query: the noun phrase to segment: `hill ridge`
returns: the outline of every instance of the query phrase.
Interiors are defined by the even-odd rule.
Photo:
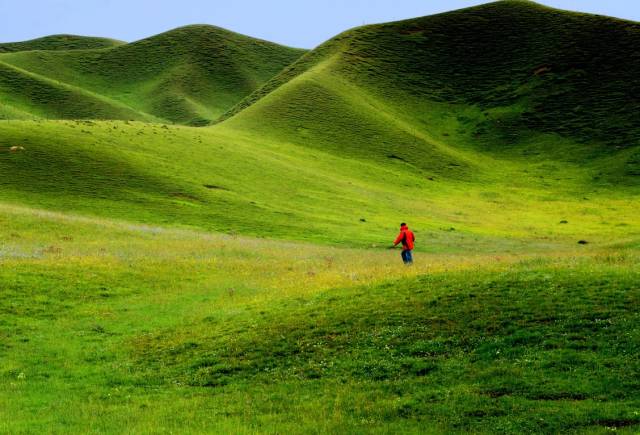
[[[109,48],[120,45],[127,44],[123,41],[109,38],[85,36],[70,34],[54,34],[23,41],[0,43],[0,53],[23,51],[30,51],[71,50],[96,49]]]

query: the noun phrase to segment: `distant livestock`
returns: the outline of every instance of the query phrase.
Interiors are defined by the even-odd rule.
[[[11,146],[8,150],[9,152],[14,153],[18,152],[26,150],[25,149],[25,148],[21,146]]]

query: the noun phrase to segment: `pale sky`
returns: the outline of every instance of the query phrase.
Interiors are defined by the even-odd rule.
[[[20,41],[48,35],[61,33],[108,37],[128,41],[133,41],[188,24],[211,24],[252,36],[295,47],[311,48],[345,30],[359,25],[392,21],[426,15],[486,3],[482,0],[258,0],[0,0],[0,42]],[[640,1],[632,0],[542,0],[538,2],[560,8],[595,13],[640,21]]]

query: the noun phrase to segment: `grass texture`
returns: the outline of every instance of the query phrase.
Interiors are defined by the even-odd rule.
[[[508,0],[444,14],[350,30],[305,53],[206,26],[189,26],[131,44],[60,36],[0,47],[0,198],[0,433],[581,433],[636,433],[640,425],[639,214],[640,137],[636,99],[639,26],[635,23],[550,9],[529,2]],[[407,221],[417,237],[414,267],[402,267],[398,251],[387,250],[401,221]]]

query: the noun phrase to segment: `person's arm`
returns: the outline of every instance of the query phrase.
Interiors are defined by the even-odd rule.
[[[403,240],[403,236],[404,236],[403,232],[400,232],[400,233],[395,240],[392,247],[389,248],[394,248],[396,246]]]

